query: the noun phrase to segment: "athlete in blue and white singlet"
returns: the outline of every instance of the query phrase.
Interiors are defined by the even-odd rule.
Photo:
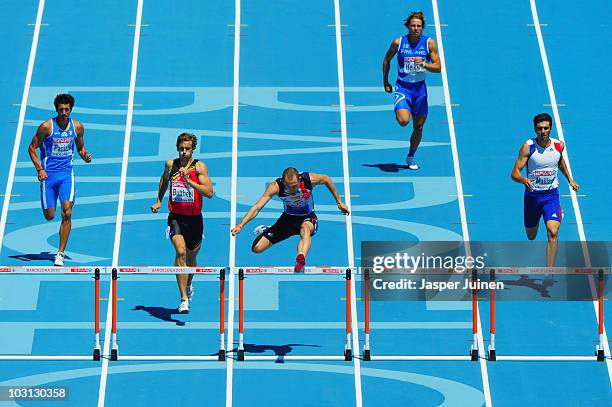
[[[247,223],[256,217],[261,210],[274,196],[278,196],[283,203],[284,211],[272,227],[260,226],[255,229],[257,236],[252,245],[252,252],[260,253],[272,246],[294,235],[300,235],[294,271],[299,272],[303,270],[306,262],[306,257],[311,246],[311,239],[317,231],[317,219],[314,209],[313,188],[317,185],[325,185],[336,201],[339,210],[344,214],[349,215],[349,208],[343,203],[331,178],[326,175],[306,172],[299,173],[295,168],[289,167],[283,171],[283,176],[270,183],[264,193],[245,215],[241,221],[231,230],[232,235],[237,235]]]
[[[40,146],[40,157],[42,168],[47,173],[47,178],[41,181],[41,203],[43,210],[55,207],[58,199],[62,202],[68,201],[73,202],[75,197],[74,178],[73,164],[75,139],[77,135],[74,126],[73,120],[68,117],[68,123],[66,127],[62,129],[57,122],[57,118],[51,118],[52,129],[51,134],[44,138]]]
[[[61,94],[55,98],[54,104],[58,116],[41,123],[28,148],[29,155],[38,173],[38,179],[41,183],[40,190],[41,206],[46,220],[53,220],[58,198],[62,209],[62,221],[60,227],[60,241],[58,251],[54,263],[59,266],[63,266],[64,253],[71,227],[71,213],[75,198],[75,189],[73,165],[74,152],[75,148],[83,160],[87,163],[91,162],[91,156],[85,149],[83,136],[84,129],[81,123],[69,117],[74,105],[74,99],[71,95]],[[37,149],[40,149],[40,159],[37,153]]]
[[[393,40],[383,60],[383,81],[385,91],[390,93],[393,89],[388,79],[391,61],[397,53],[398,74],[395,89],[395,97],[394,108],[397,122],[403,127],[409,123],[411,115],[413,116],[413,130],[410,140],[410,148],[405,161],[410,169],[418,169],[419,167],[414,160],[415,153],[421,141],[423,127],[428,113],[427,90],[425,82],[426,72],[441,72],[441,65],[435,41],[431,38],[422,34],[425,23],[423,12],[413,12],[406,20],[404,25],[408,28],[409,33]]]
[[[552,118],[547,114],[539,114],[534,117],[534,127],[537,137],[527,140],[522,146],[517,160],[512,171],[512,180],[525,185],[524,200],[524,223],[529,240],[536,239],[540,218],[544,219],[547,230],[549,244],[547,250],[547,266],[552,267],[555,261],[559,227],[562,220],[562,212],[559,199],[558,186],[558,172],[561,171],[566,177],[571,187],[576,191],[580,188],[573,180],[563,158],[564,144],[560,141],[550,137]],[[522,169],[526,167],[526,178],[521,175]]]

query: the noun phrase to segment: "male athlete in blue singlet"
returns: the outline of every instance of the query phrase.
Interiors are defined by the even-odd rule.
[[[438,73],[442,70],[436,43],[433,39],[422,34],[425,23],[424,13],[420,12],[412,12],[405,21],[404,25],[408,28],[409,33],[393,40],[383,60],[383,80],[385,92],[391,93],[393,89],[388,79],[391,59],[397,54],[398,74],[395,90],[395,113],[398,124],[403,127],[409,124],[411,113],[413,117],[413,130],[410,140],[410,149],[405,161],[410,169],[415,170],[419,168],[415,161],[414,156],[421,141],[423,128],[428,113],[427,90],[425,82],[426,71]]]
[[[59,233],[59,247],[53,263],[57,266],[64,266],[64,252],[71,229],[71,213],[75,198],[75,190],[73,162],[75,144],[78,153],[85,162],[89,163],[92,159],[91,155],[87,153],[84,143],[84,129],[83,124],[69,117],[74,105],[74,98],[67,94],[56,95],[54,102],[57,116],[42,123],[38,128],[28,148],[29,155],[38,173],[38,179],[41,183],[41,203],[44,216],[48,220],[52,220],[55,215],[56,204],[59,197],[62,211],[62,220]],[[40,147],[40,160],[36,151]]]
[[[533,120],[536,137],[528,140],[522,146],[512,171],[511,177],[515,181],[525,186],[524,203],[524,223],[528,239],[533,241],[537,235],[540,218],[543,216],[548,236],[548,241],[546,253],[547,259],[547,267],[554,267],[557,250],[558,232],[562,219],[562,214],[558,191],[558,170],[560,170],[567,179],[572,189],[577,192],[579,187],[570,174],[563,157],[564,143],[556,139],[550,137],[552,119],[550,115],[543,113],[535,116]],[[521,176],[521,170],[527,166],[527,177]]]
[[[316,215],[314,211],[314,202],[312,192],[314,185],[325,185],[331,193],[337,203],[338,209],[344,214],[349,215],[349,209],[342,201],[335,186],[328,175],[305,172],[299,173],[297,169],[290,167],[283,171],[282,176],[269,184],[264,193],[243,218],[231,231],[232,235],[237,235],[248,222],[255,218],[272,197],[276,195],[283,201],[284,211],[274,225],[270,227],[260,226],[255,229],[258,235],[252,245],[252,252],[261,253],[272,245],[282,241],[294,235],[300,235],[294,271],[299,272],[303,271],[306,261],[306,256],[311,246],[311,238],[316,233],[318,224]]]

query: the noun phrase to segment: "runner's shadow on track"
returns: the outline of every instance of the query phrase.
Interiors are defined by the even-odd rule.
[[[173,318],[172,315],[179,314],[178,310],[176,308],[172,309],[162,307],[148,306],[136,305],[131,311],[143,311],[147,312],[151,316],[158,319],[169,322],[174,322],[178,326],[185,326],[185,322]]]
[[[382,163],[380,164],[362,164],[362,166],[370,167],[374,167],[379,169],[384,172],[393,172],[397,173],[401,170],[406,170],[410,168],[406,165],[404,165],[393,163]]]
[[[272,351],[277,358],[274,363],[284,363],[284,356],[292,352],[294,347],[320,347],[319,345],[299,344],[272,345],[264,345],[250,344],[244,343],[244,349],[245,353],[264,353],[267,351]],[[237,354],[237,348],[232,350],[233,354]]]
[[[14,259],[21,260],[25,262],[39,260],[47,260],[54,263],[55,254],[48,252],[42,252],[40,253],[33,253],[7,256]],[[72,260],[68,255],[64,255],[66,260]]]

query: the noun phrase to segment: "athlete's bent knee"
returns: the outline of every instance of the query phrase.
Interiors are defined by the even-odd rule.
[[[252,252],[256,253],[260,253],[264,251],[269,248],[272,244],[269,240],[265,239],[264,241],[263,236],[264,235],[261,235],[257,237],[253,243],[251,248]]]
[[[260,253],[265,250],[265,245],[260,243],[263,237],[263,235],[259,235],[253,242],[251,248],[252,252],[256,253]]]
[[[528,239],[531,240],[535,240],[537,236],[538,229],[537,227],[535,228],[526,228],[526,234]]]
[[[397,121],[400,126],[403,127],[407,126],[409,124],[410,120],[408,117],[408,119],[402,118],[396,118]]]
[[[313,226],[310,225],[313,225],[309,222],[304,222],[301,226],[301,235],[308,235],[312,234]]]
[[[266,248],[267,247],[263,244],[259,244],[259,241],[258,243],[254,243],[251,248],[252,252],[257,253],[255,254],[263,252]]]
[[[66,222],[71,220],[71,209],[65,209],[67,210],[62,210],[62,221]]]
[[[179,246],[175,248],[176,252],[176,257],[179,258],[186,259],[187,252],[186,247],[182,246]]]

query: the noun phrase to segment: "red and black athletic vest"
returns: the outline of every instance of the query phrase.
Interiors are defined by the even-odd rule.
[[[176,214],[185,215],[197,215],[201,214],[202,208],[202,198],[200,194],[191,187],[183,177],[179,170],[180,166],[180,159],[175,159],[171,168],[169,181],[170,187],[170,194],[168,202],[169,211]],[[188,168],[188,177],[196,183],[199,183],[196,168],[197,159],[194,159]]]

